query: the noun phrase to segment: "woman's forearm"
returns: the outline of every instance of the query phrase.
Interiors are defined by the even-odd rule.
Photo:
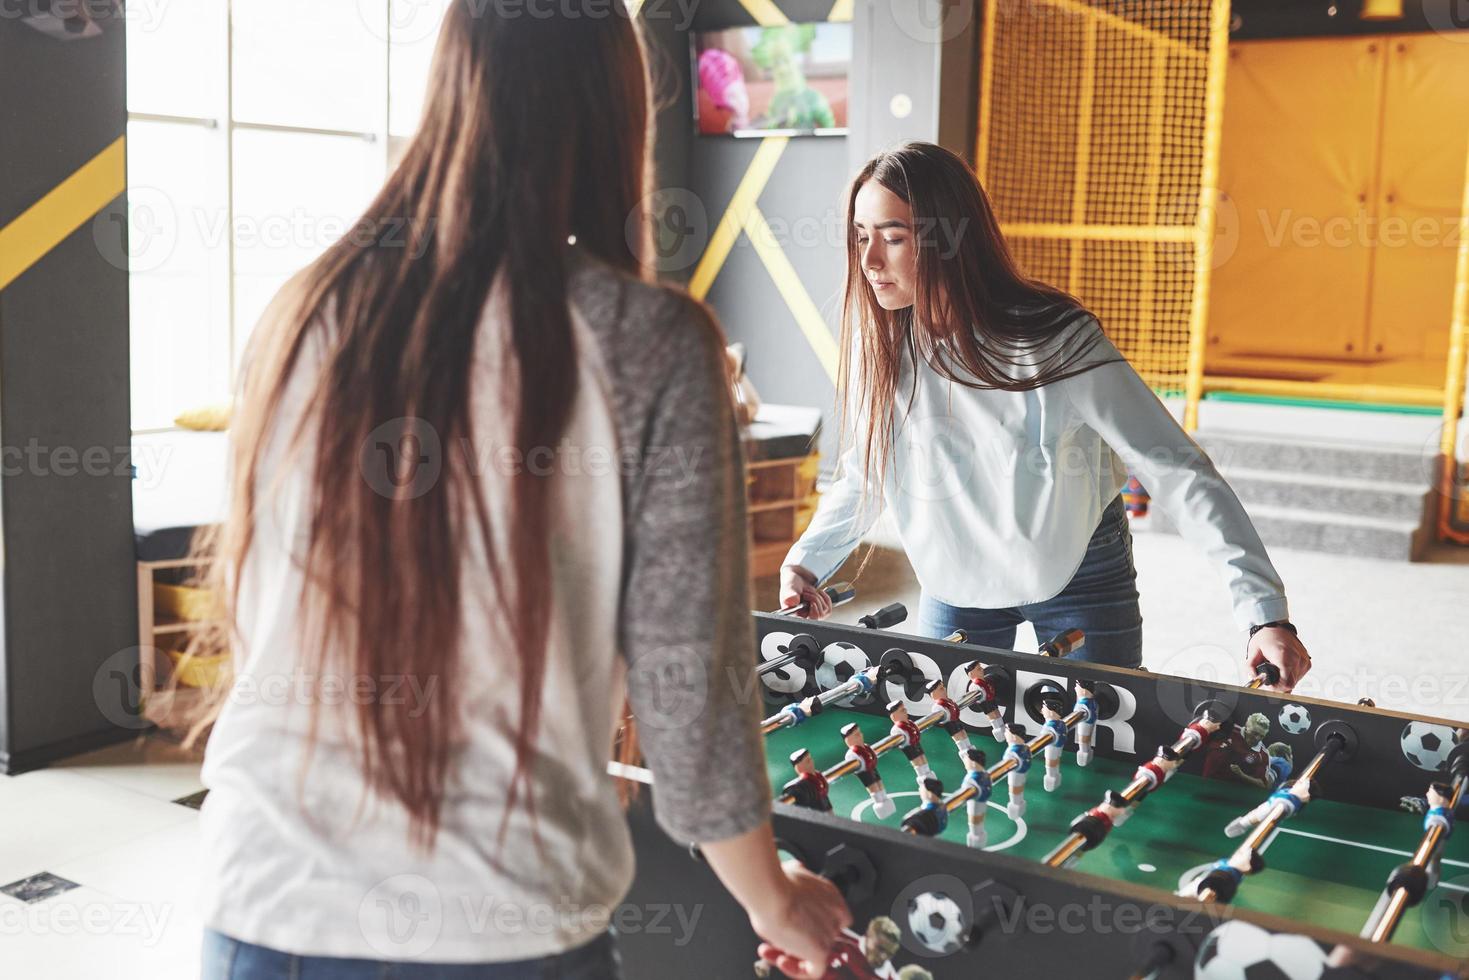
[[[746,833],[719,841],[701,844],[700,849],[711,867],[729,892],[747,910],[753,912],[779,900],[787,889],[787,879],[781,867],[775,846],[771,825],[768,819]]]

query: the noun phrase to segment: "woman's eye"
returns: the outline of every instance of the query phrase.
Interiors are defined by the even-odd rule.
[[[859,236],[857,239],[857,244],[861,245],[865,245],[868,243],[869,239],[865,237]]]
[[[902,244],[904,240],[900,238],[885,238],[884,240],[887,245],[892,246],[896,246]]]

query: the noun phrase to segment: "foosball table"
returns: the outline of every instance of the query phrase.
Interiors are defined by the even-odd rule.
[[[1075,631],[1050,640],[1039,656],[893,632],[903,610],[888,606],[851,627],[754,613],[776,836],[784,853],[831,877],[846,894],[856,924],[834,955],[828,977],[967,977],[1201,978],[1205,980],[1469,977],[1469,840],[1451,833],[1469,776],[1469,732],[1459,723],[1272,692],[1270,669],[1242,686],[1093,664],[1075,658],[1085,639]],[[638,876],[625,906],[636,912],[618,932],[628,976],[714,978],[778,975],[754,956],[758,939],[710,870],[654,826],[645,793],[629,814],[638,851]],[[662,909],[665,929],[650,927]]]

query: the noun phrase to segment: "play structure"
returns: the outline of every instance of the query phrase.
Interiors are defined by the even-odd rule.
[[[1464,396],[1469,309],[1469,36],[1452,25],[1405,20],[1401,11],[1332,6],[1319,22],[1261,28],[1253,6],[1220,0],[1128,4],[1119,0],[1045,0],[1026,4],[983,2],[976,166],[1024,269],[1077,295],[1097,312],[1113,339],[1156,390],[1183,395],[1185,426],[1197,427],[1200,401],[1208,394],[1391,406],[1401,411],[1440,412],[1438,536],[1469,544],[1469,508],[1455,451]]]

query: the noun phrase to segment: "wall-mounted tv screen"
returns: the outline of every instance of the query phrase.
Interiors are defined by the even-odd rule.
[[[698,131],[701,135],[765,136],[770,135],[846,135],[848,122],[848,77],[852,46],[851,23],[819,22],[760,27],[742,27],[695,33],[692,39],[696,96],[695,108]]]

